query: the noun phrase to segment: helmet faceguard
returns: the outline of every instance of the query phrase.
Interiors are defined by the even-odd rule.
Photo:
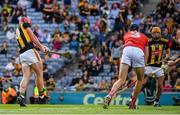
[[[161,31],[160,27],[153,27],[151,31],[152,35],[153,38],[157,40],[157,39],[161,38]]]

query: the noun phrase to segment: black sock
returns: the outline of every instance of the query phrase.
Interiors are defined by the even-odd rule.
[[[159,99],[157,98],[154,100],[157,102],[159,102]]]

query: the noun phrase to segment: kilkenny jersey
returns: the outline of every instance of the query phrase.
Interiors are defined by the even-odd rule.
[[[22,53],[30,49],[33,49],[34,47],[34,46],[31,40],[29,35],[28,34],[26,30],[26,28],[31,27],[29,23],[21,23],[23,24],[19,24],[19,26],[16,30],[16,39],[18,43],[20,51],[20,53]]]
[[[164,38],[162,38],[159,40],[158,41],[153,39],[154,38],[150,38],[149,41],[148,46],[149,50],[149,54],[148,63],[150,66],[160,67],[162,63],[160,61],[162,60],[163,56],[163,51],[168,49],[169,47],[168,40]]]

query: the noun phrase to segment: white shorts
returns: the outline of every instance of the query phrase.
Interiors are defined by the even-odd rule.
[[[24,52],[25,53],[20,54],[19,59],[20,57],[20,62],[23,67],[26,66],[28,66],[38,62],[42,60],[41,59],[38,53],[35,49],[30,49]]]
[[[131,46],[128,46],[124,48],[123,51],[121,62],[122,63],[128,64],[129,66],[134,67],[145,67],[144,52],[139,48]]]
[[[154,71],[160,68],[160,67],[146,66],[145,69],[145,75],[148,75]],[[155,74],[155,77],[160,77],[164,76],[164,73],[163,69],[160,69],[160,70],[153,74]]]

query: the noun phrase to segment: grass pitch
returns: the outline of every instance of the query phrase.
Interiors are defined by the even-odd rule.
[[[0,105],[0,115],[7,114],[84,114],[106,114],[180,114],[180,107],[178,106],[164,106],[156,108],[152,106],[139,106],[137,110],[129,110],[127,106],[110,106],[109,109],[103,109],[101,105],[29,105],[26,107],[20,107],[19,105],[15,104],[13,105]]]

